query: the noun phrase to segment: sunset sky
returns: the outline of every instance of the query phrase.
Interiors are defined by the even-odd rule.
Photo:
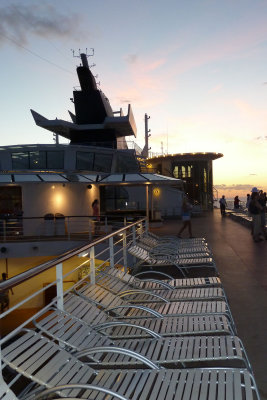
[[[73,58],[72,49],[78,54],[94,48],[94,57],[89,57],[89,64],[97,64],[92,69],[115,111],[122,107],[126,113],[128,102],[132,105],[138,130],[136,142],[142,148],[144,144],[144,113],[150,115],[149,126],[151,132],[150,145],[153,152],[163,153],[198,152],[220,152],[225,156],[214,162],[214,184],[230,198],[236,194],[242,196],[254,186],[267,190],[267,6],[267,0],[93,0],[21,1],[1,0],[0,6],[1,98],[1,117],[0,121],[1,145],[9,145],[35,143],[53,143],[52,134],[35,126],[30,112],[31,108],[50,119],[58,118],[69,120],[68,109],[73,111],[72,96],[73,87],[79,86],[75,69],[79,62],[79,58]]]

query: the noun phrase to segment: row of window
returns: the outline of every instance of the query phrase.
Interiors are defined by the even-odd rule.
[[[28,151],[24,152],[12,152],[12,169],[16,170],[31,169],[35,170],[46,169],[50,169],[55,170],[60,169],[64,169],[64,151]],[[113,154],[90,152],[76,152],[76,169],[81,170],[105,172],[111,172]],[[133,154],[129,153],[117,153],[117,164],[115,168],[115,172],[138,172],[138,165]]]

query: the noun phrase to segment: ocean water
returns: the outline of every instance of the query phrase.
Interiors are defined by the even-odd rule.
[[[229,197],[225,196],[228,208],[233,209],[234,207],[234,197]],[[245,208],[246,204],[247,198],[246,196],[239,196],[240,202],[241,207]],[[214,207],[220,208],[219,201],[220,198],[217,199],[219,200],[215,200],[214,203]]]

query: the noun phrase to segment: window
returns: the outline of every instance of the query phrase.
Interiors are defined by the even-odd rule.
[[[134,173],[135,172],[139,172],[139,167],[136,159],[134,155],[135,154],[124,152],[125,153],[119,152],[121,153],[118,152],[116,156],[116,167],[115,172],[130,172]]]
[[[25,169],[39,170],[40,169],[64,169],[64,151],[27,151],[25,152],[15,152],[11,154],[12,160],[12,168],[16,170]]]
[[[111,172],[112,158],[112,154],[96,153],[95,154],[94,169],[93,169],[94,171],[107,172]]]
[[[12,186],[14,187],[0,187],[0,215],[3,216],[13,214],[16,212],[14,211],[18,209],[22,210],[22,200],[21,187],[17,186]]]
[[[77,152],[76,155],[76,165],[77,169],[84,170],[92,171],[93,169],[94,157],[94,153],[92,152]]]
[[[101,189],[101,197],[102,199],[101,204],[105,203],[105,210],[111,212],[117,210],[125,210],[126,208],[126,203],[129,199],[129,195],[126,189],[122,187],[118,186],[107,186],[102,188]]]
[[[99,153],[87,152],[77,152],[76,155],[76,166],[78,170],[96,171],[103,172],[111,172],[112,158],[112,154]]]
[[[62,151],[48,151],[46,152],[47,158],[47,163],[46,168],[49,169],[64,169],[64,152]]]
[[[29,152],[30,169],[41,169],[46,168],[46,152],[44,151],[35,151],[33,152]]]
[[[17,153],[12,153],[12,168],[15,169],[29,169],[29,157],[28,152],[15,152]]]

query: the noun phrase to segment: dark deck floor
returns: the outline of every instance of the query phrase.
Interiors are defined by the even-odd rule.
[[[197,237],[205,237],[212,250],[217,267],[225,290],[228,297],[231,310],[237,327],[238,335],[243,342],[248,354],[256,379],[262,400],[267,399],[267,241],[256,243],[253,242],[249,229],[227,217],[222,218],[218,210],[214,210],[214,212],[210,212],[201,217],[193,218],[192,223],[193,235]],[[161,228],[150,228],[151,231],[159,235],[166,234],[177,233],[182,223],[180,220],[165,222]],[[188,232],[183,231],[183,237],[188,237]]]

